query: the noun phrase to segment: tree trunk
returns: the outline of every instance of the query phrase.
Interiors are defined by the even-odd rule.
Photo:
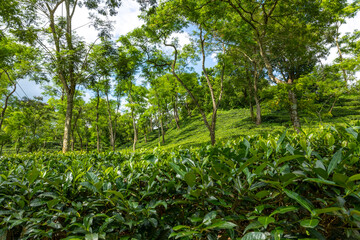
[[[210,133],[211,143],[213,146],[215,143],[215,135],[216,113],[222,97],[223,89],[223,82],[224,78],[225,64],[223,64],[221,75],[221,87],[219,95],[218,100],[216,100],[212,85],[205,66],[206,55],[205,54],[205,39],[202,33],[202,29],[200,25],[200,36],[199,34],[200,39],[202,56],[202,67],[204,75],[206,79],[212,102],[213,111],[212,121],[210,125],[205,112],[199,103],[197,98],[193,94],[191,90],[187,87],[180,77],[176,74],[175,69],[178,53],[176,46],[173,44],[168,44],[164,42],[165,46],[171,46],[174,50],[174,59],[171,66],[172,73],[177,80],[186,90],[197,107],[202,117],[203,121],[205,125],[208,129]],[[223,44],[223,52],[226,50]]]
[[[7,95],[6,96],[4,104],[0,117],[0,131],[2,126],[5,116],[5,113],[7,108],[9,99],[11,96],[16,90],[16,83],[15,83],[11,80],[10,75],[6,72],[8,71],[3,70],[7,76],[10,82],[11,81],[14,85],[14,89]]]
[[[137,128],[135,119],[134,112],[133,108],[131,108],[131,112],[133,123],[134,138],[133,141],[133,149],[134,153],[136,149],[136,144],[138,139],[137,132]]]
[[[82,111],[82,107],[80,107],[78,113],[75,118],[73,127],[71,131],[71,142],[72,140],[71,145],[72,151],[74,151],[75,147],[76,138],[74,133],[75,133],[76,128],[77,130],[77,123]]]
[[[192,112],[190,108],[190,107],[186,101],[185,99],[185,107],[187,111],[189,118],[193,117],[192,116]]]
[[[256,106],[256,125],[260,125],[261,123],[261,108],[260,101],[258,95],[258,86],[259,74],[257,68],[257,63],[255,62],[253,62],[254,70],[254,76],[253,89],[254,89],[253,93]]]
[[[244,88],[244,94],[245,100],[247,97],[249,102],[250,116],[252,121],[255,121],[255,118],[253,104],[253,95],[252,84],[251,79],[250,72],[247,67],[246,72],[246,77],[248,84],[248,88]]]
[[[82,152],[83,150],[83,140],[81,136],[79,131],[79,127],[77,127],[76,130],[77,133],[79,138],[80,144],[80,148]]]
[[[336,103],[338,99],[335,95],[335,97],[334,102],[333,102],[331,107],[329,111],[329,114],[332,114],[333,108],[334,108]]]
[[[110,143],[112,147],[113,151],[115,151],[115,137],[113,125],[111,113],[111,107],[109,101],[108,94],[106,94],[107,109],[108,113],[108,121],[110,136]]]
[[[96,114],[96,125],[97,141],[97,151],[100,152],[100,139],[99,122],[99,110],[100,96],[99,89],[97,89],[97,97]]]
[[[160,107],[160,105],[158,105],[159,113],[160,120],[160,124],[162,139],[162,144],[165,144],[165,133],[163,123],[163,113]]]
[[[173,112],[174,116],[174,119],[176,123],[177,129],[180,129],[179,121],[179,117],[177,107],[177,93],[176,93],[174,98],[172,99],[174,99],[173,103],[175,104],[173,104],[174,114]]]
[[[73,108],[73,101],[75,90],[75,86],[72,86],[72,87],[67,94],[67,104],[65,120],[64,134],[63,141],[63,145],[62,152],[65,153],[68,151],[69,151],[70,146],[71,130],[72,112]]]
[[[216,142],[215,133],[215,129],[212,128],[210,131],[210,137],[212,146],[213,144],[214,146]]]
[[[291,90],[289,90],[288,93],[290,104],[290,115],[293,126],[295,130],[299,133],[300,133],[300,127],[301,129],[300,120],[298,114],[298,108],[296,96],[295,92]]]
[[[20,150],[20,140],[21,142],[20,138],[17,138],[15,145],[15,150],[17,155],[18,154]]]
[[[261,123],[261,107],[260,102],[258,98],[257,94],[254,94],[254,97],[256,105],[256,125],[260,125]]]
[[[150,132],[154,131],[153,130],[153,123],[152,114],[150,117]]]
[[[2,143],[0,147],[0,157],[2,154],[4,145],[6,144],[4,143]]]
[[[343,63],[343,58],[338,39],[338,35],[339,35],[338,31],[340,26],[337,23],[336,28],[336,36],[335,40],[339,56],[340,62],[341,63]],[[345,83],[346,88],[348,86],[346,70],[341,66],[341,69],[343,73],[343,76]]]
[[[147,128],[145,124],[144,129],[144,138],[146,144],[147,142]]]

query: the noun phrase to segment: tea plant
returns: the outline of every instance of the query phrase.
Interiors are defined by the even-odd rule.
[[[0,239],[188,239],[340,239],[360,239],[360,178],[359,167],[360,145],[359,127],[324,127],[318,130],[294,134],[285,132],[273,135],[260,135],[233,140],[214,146],[166,151],[158,150],[130,153],[113,152],[98,154],[52,154],[40,153],[2,157],[0,163]]]

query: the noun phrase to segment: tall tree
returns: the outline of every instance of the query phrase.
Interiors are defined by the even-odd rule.
[[[204,9],[203,2],[191,1],[166,1],[160,3],[156,10],[147,12],[149,13],[143,18],[147,21],[147,30],[153,35],[152,37],[158,44],[162,44],[172,49],[173,51],[171,63],[171,72],[178,82],[184,87],[196,106],[202,117],[204,123],[209,131],[210,135],[211,144],[214,145],[216,141],[215,135],[217,115],[217,111],[222,98],[226,64],[224,60],[226,49],[226,45],[216,37],[215,33],[210,30],[207,26],[217,21],[208,16],[209,9]],[[190,23],[198,30],[194,41],[197,42],[197,49],[200,53],[203,76],[206,81],[207,89],[211,98],[212,110],[211,119],[207,120],[207,113],[203,105],[191,89],[186,85],[179,72],[181,69],[181,63],[194,54],[190,47],[181,49],[174,38],[172,38],[172,34],[179,32],[186,28]],[[215,79],[208,73],[206,65],[206,60],[211,48],[208,47],[212,44],[217,44],[220,51],[218,65],[220,83],[215,90],[214,86]],[[216,7],[216,3],[211,6]]]
[[[321,56],[326,53],[326,49],[323,47],[328,39],[326,37],[329,29],[328,28],[334,20],[324,6],[325,1],[321,2],[315,1],[295,1],[291,0],[283,1],[276,0],[266,1],[248,1],[222,0],[220,1],[226,3],[241,20],[239,26],[245,23],[251,27],[252,31],[252,39],[256,42],[258,50],[261,56],[267,71],[270,80],[277,84],[281,84],[285,83],[289,85],[288,96],[290,105],[289,110],[292,122],[295,129],[299,132],[300,126],[300,121],[298,112],[297,99],[293,88],[296,81],[301,75],[309,73]],[[338,0],[337,3],[344,6],[347,2],[343,0]]]
[[[39,43],[47,53],[51,62],[52,70],[55,69],[56,75],[56,79],[65,92],[67,104],[66,115],[64,128],[63,147],[62,152],[68,152],[70,145],[71,129],[71,125],[74,102],[74,96],[76,87],[86,79],[83,74],[83,71],[86,67],[89,50],[84,47],[87,45],[76,36],[73,26],[74,15],[79,6],[85,6],[90,10],[97,10],[98,15],[90,15],[94,18],[94,26],[98,27],[102,36],[108,36],[109,24],[106,23],[100,20],[99,15],[116,15],[116,8],[120,6],[121,0],[102,1],[88,0],[83,1],[73,0],[54,0],[52,1],[38,1],[36,5],[38,9],[49,23],[49,28],[44,29],[44,35],[50,39],[52,48],[38,38]],[[65,11],[59,14],[62,8]]]

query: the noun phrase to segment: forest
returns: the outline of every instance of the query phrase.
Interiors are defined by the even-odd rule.
[[[245,240],[290,239],[360,239],[360,135],[359,108],[360,32],[356,28],[347,33],[343,30],[349,20],[358,19],[360,1],[332,0],[23,0],[5,0],[0,5],[0,240],[31,239],[209,239],[241,239]],[[137,20],[140,24],[123,34],[118,31],[130,23],[120,16],[124,11],[138,12]],[[24,82],[36,90],[38,96],[30,96]]]

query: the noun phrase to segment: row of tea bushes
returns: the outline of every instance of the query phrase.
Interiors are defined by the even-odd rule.
[[[166,239],[241,239],[245,240],[270,239],[360,239],[360,176],[359,172],[360,138],[357,127],[330,127],[300,134],[283,132],[276,135],[247,137],[216,145],[190,149],[178,149],[171,151],[154,150],[128,154],[113,152],[98,154],[69,153],[65,155],[41,153],[0,157],[0,240],[17,239]]]

